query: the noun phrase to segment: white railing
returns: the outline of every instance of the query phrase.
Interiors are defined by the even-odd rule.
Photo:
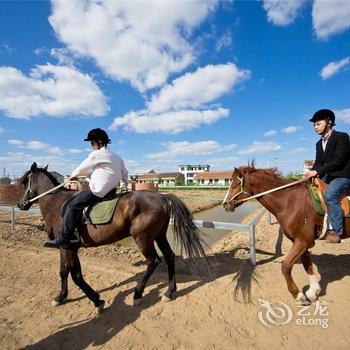
[[[194,220],[195,225],[200,228],[209,229],[218,229],[230,231],[235,230],[244,231],[248,231],[248,241],[250,256],[250,260],[252,265],[256,265],[256,259],[255,236],[255,227],[266,212],[266,208],[261,208],[249,223],[245,224],[237,223],[222,222],[208,221],[204,221]],[[0,211],[11,212],[11,230],[13,230],[15,225],[16,218],[15,217],[15,212],[21,212],[17,207],[5,206],[0,206]],[[33,209],[35,208],[25,211],[34,214],[41,214],[40,209]],[[171,219],[169,224],[173,225],[173,219]]]

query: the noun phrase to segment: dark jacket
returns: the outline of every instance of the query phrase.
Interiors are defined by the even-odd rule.
[[[316,159],[314,164],[312,170],[316,170],[320,178],[322,178],[326,175],[329,175],[335,178],[350,178],[350,146],[349,135],[346,133],[333,130],[331,136],[330,136],[326,145],[325,151],[323,151],[322,144],[322,138],[316,144]]]

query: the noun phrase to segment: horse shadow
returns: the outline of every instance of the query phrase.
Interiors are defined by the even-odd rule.
[[[349,269],[350,263],[350,254],[346,254],[334,255],[326,253],[323,253],[319,255],[312,255],[312,259],[316,266],[319,273],[321,277],[320,281],[321,291],[320,296],[327,295],[327,289],[328,285],[336,281],[340,281],[345,277],[350,275]]]
[[[60,349],[64,348],[77,349],[84,349],[90,346],[102,346],[126,327],[133,324],[143,311],[161,301],[161,292],[167,285],[167,267],[163,260],[149,281],[147,290],[140,305],[135,306],[126,304],[127,297],[133,293],[135,285],[143,273],[139,273],[122,281],[100,290],[99,293],[119,289],[132,283],[133,287],[119,291],[109,306],[105,308],[102,314],[96,317],[71,324],[67,324],[61,329],[34,344],[27,346],[23,349]],[[259,283],[260,276],[255,272],[255,266],[251,266],[249,258],[239,258],[235,255],[240,249],[231,250],[207,256],[212,269],[211,273],[206,275],[202,274],[196,277],[192,272],[188,259],[176,257],[176,263],[177,281],[181,283],[188,282],[196,282],[176,292],[176,298],[181,298],[208,283],[212,282],[216,285],[222,284],[216,280],[224,276],[233,275],[229,288],[233,287],[233,296],[236,301],[243,303],[252,303],[251,289],[254,282]],[[87,297],[83,296],[78,298],[67,300],[67,304]],[[265,252],[272,255],[268,260],[271,261],[277,254]]]

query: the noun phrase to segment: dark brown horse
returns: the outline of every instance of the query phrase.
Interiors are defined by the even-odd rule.
[[[108,224],[96,225],[79,224],[78,229],[84,247],[94,247],[113,243],[128,236],[132,236],[147,261],[147,269],[135,288],[134,295],[134,304],[140,301],[146,284],[160,261],[154,245],[155,240],[167,264],[169,280],[168,289],[162,298],[169,299],[173,298],[176,291],[175,272],[175,256],[168,242],[166,235],[170,217],[174,216],[174,230],[177,240],[181,243],[194,269],[200,264],[209,272],[209,266],[200,239],[199,234],[188,209],[176,196],[168,194],[162,194],[146,191],[134,191],[123,194],[119,200],[113,217]],[[61,290],[52,303],[57,306],[66,299],[68,294],[67,281],[69,272],[75,284],[81,288],[88,298],[92,301],[99,312],[103,309],[104,301],[100,299],[99,294],[88,285],[83,278],[77,249],[73,250],[60,249],[60,263]],[[75,192],[64,188],[60,188],[38,199],[41,212],[46,224],[46,230],[50,240],[59,235],[61,224],[61,206]],[[29,200],[60,184],[45,168],[38,168],[34,162],[30,170],[25,173],[20,180],[25,190],[24,198],[18,205],[21,210],[28,210],[32,204]]]
[[[288,289],[298,303],[305,304],[311,301],[316,301],[320,292],[320,287],[318,279],[314,272],[309,250],[315,245],[315,240],[320,236],[323,225],[323,217],[314,211],[306,184],[302,183],[256,198],[262,205],[275,216],[284,233],[294,244],[286,256],[282,264],[282,272],[286,280]],[[231,184],[223,203],[226,210],[231,211],[242,203],[241,199],[293,182],[293,180],[280,179],[275,169],[256,169],[253,163],[251,166],[241,167],[233,171]],[[296,285],[291,275],[293,266],[299,258],[300,258],[309,277],[310,286],[304,295]],[[344,236],[350,236],[350,219],[344,220]]]

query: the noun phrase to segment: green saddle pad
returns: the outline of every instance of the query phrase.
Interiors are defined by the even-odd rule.
[[[93,206],[89,207],[89,208],[86,214],[88,217],[91,224],[103,224],[107,223],[111,220],[115,210],[117,204],[120,197],[120,193],[115,199],[109,200],[94,204]]]
[[[319,197],[315,190],[315,186],[311,184],[311,185],[308,186],[308,188],[312,202],[314,209],[319,215],[324,216],[325,214],[325,213],[322,207],[320,198]],[[349,214],[345,217],[350,217],[350,213],[347,213]]]
[[[309,191],[313,206],[315,211],[320,215],[324,216],[325,214],[325,212],[322,207],[320,199],[318,195],[315,190],[315,186],[311,184],[311,185],[308,186],[308,191]]]

